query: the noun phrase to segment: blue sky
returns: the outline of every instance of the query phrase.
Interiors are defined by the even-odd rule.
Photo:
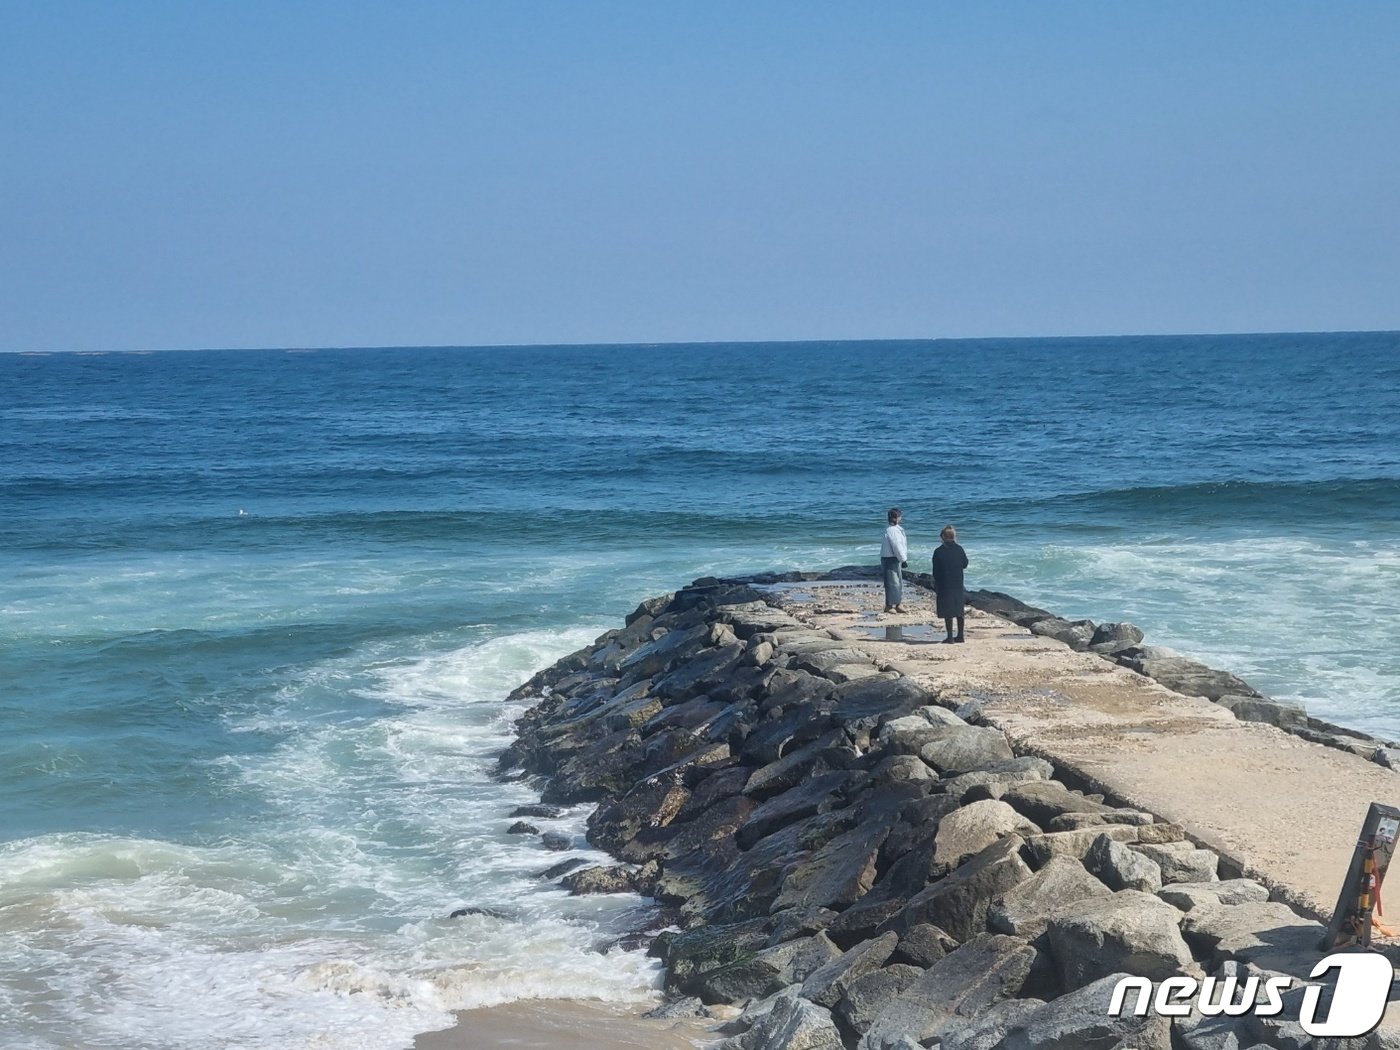
[[[0,350],[860,338],[1400,328],[1400,3],[532,3],[0,2]]]

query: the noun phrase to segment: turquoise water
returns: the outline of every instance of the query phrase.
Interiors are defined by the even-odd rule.
[[[636,898],[570,899],[532,878],[562,856],[506,831],[508,809],[535,797],[487,776],[515,715],[500,699],[534,670],[609,628],[641,598],[701,575],[874,561],[886,506],[903,506],[918,568],[944,522],[955,521],[972,560],[968,580],[1071,614],[1137,621],[1154,641],[1192,652],[1337,721],[1400,737],[1400,659],[1393,646],[1400,581],[1400,334],[865,344],[0,355],[0,959],[0,1046],[32,1048],[398,1047],[465,1006],[547,994],[639,999],[657,979],[651,961],[609,945],[642,911]],[[539,824],[579,834],[583,812]],[[464,904],[501,912],[448,920]]]

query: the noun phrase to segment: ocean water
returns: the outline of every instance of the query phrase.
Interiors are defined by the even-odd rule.
[[[642,598],[702,575],[874,562],[886,507],[902,505],[919,569],[944,522],[955,522],[972,560],[968,580],[1073,615],[1137,621],[1156,642],[1201,656],[1327,718],[1400,738],[1400,335],[1392,334],[642,347],[260,351],[0,357],[0,1045],[8,1049],[407,1048],[414,1032],[447,1025],[451,1009],[542,995],[645,999],[659,977],[653,962],[612,942],[648,915],[640,898],[570,898],[533,877],[563,856],[506,831],[509,808],[535,799],[528,788],[487,777],[518,713],[501,699],[533,671],[611,627]],[[539,824],[580,836],[584,809]],[[492,913],[447,918],[463,905]]]

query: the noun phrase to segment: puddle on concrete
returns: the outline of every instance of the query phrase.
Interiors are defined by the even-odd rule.
[[[858,626],[853,628],[854,632],[872,640],[898,642],[924,642],[941,640],[944,636],[943,630],[926,624],[916,624],[898,625],[890,624],[882,626]]]

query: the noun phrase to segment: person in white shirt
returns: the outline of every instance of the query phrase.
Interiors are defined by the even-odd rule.
[[[881,547],[881,564],[883,572],[885,595],[885,613],[905,611],[902,606],[902,569],[907,565],[908,555],[907,537],[901,523],[903,514],[896,506],[887,512],[888,527],[885,531]]]

